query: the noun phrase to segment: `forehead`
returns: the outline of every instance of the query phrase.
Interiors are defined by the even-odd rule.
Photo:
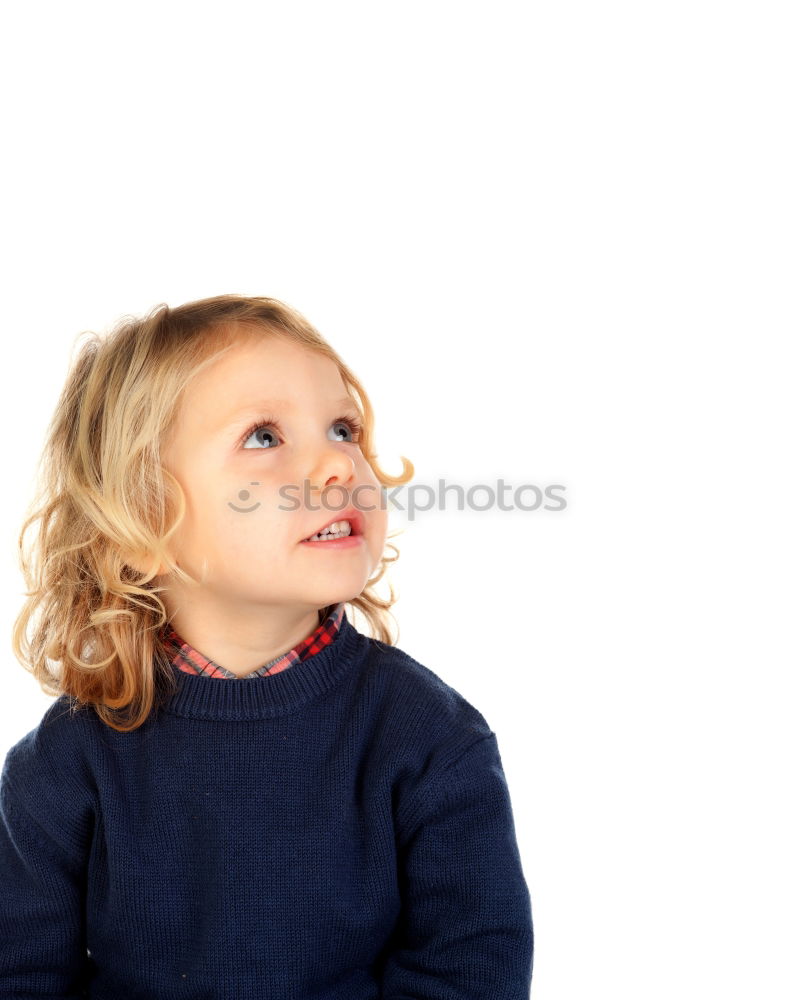
[[[308,376],[341,382],[339,370],[333,359],[279,331],[255,328],[251,330],[234,331],[216,342],[205,362],[200,365],[195,380],[216,382],[232,379],[239,383],[268,381],[275,382],[285,373],[296,379]]]
[[[287,413],[299,408],[349,404],[359,409],[347,390],[335,360],[271,330],[256,330],[221,340],[218,347],[202,365],[187,385],[179,409],[175,429],[177,433],[180,426],[191,431],[215,432],[271,407]]]

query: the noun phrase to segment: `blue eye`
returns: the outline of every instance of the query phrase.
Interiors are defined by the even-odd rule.
[[[247,430],[243,438],[243,448],[253,448],[259,445],[263,446],[266,450],[272,448],[272,444],[264,443],[269,440],[277,441],[276,435],[271,432],[271,428],[278,429],[272,421],[266,424],[259,424]],[[247,443],[251,439],[255,439],[255,443],[250,445]]]
[[[356,444],[359,440],[361,431],[361,427],[357,419],[351,418],[340,418],[331,425],[335,428],[339,425],[347,425],[349,437],[344,439]]]
[[[257,448],[270,451],[283,435],[280,425],[276,419],[260,418],[247,429],[240,440],[240,444],[244,449]],[[355,444],[359,443],[362,427],[358,419],[351,417],[343,417],[333,421],[332,428],[334,432],[339,425],[346,425],[347,429],[347,436],[340,439]]]

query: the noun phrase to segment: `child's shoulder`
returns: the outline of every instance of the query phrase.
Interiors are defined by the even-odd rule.
[[[83,756],[95,716],[88,706],[80,706],[68,696],[62,695],[49,706],[36,726],[23,736],[6,751],[3,767],[4,776],[18,782],[37,775],[42,779],[46,776],[56,783],[65,772],[74,772]]]
[[[485,717],[464,695],[435,671],[401,648],[369,639],[372,649],[371,668],[385,683],[385,690],[405,717],[410,728],[429,729],[457,744],[471,742],[493,734]]]
[[[42,848],[49,851],[56,845],[59,858],[72,857],[76,845],[85,848],[93,817],[97,810],[97,794],[91,772],[89,742],[92,738],[91,714],[84,704],[79,710],[67,696],[60,696],[45,712],[39,723],[7,751],[0,775],[0,816],[3,822],[22,822]]]

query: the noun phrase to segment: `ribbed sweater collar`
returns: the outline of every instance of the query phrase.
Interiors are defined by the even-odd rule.
[[[329,646],[305,660],[294,664],[288,669],[271,676],[257,678],[255,682],[242,678],[220,680],[182,672],[172,665],[177,687],[164,706],[166,713],[197,719],[240,721],[266,718],[290,713],[330,690],[365,656],[368,648],[368,638],[356,630],[344,614],[337,637]]]

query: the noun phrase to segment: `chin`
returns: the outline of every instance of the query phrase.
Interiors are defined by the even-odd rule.
[[[348,603],[353,600],[361,594],[362,590],[357,590],[353,592],[334,593],[334,594],[316,602],[318,610],[322,608],[334,606],[338,603]]]

